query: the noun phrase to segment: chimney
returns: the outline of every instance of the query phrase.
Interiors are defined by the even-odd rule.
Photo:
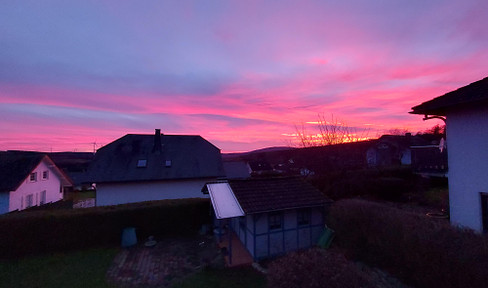
[[[160,152],[162,151],[161,134],[160,129],[155,129],[154,144],[152,151],[153,153],[156,152]]]

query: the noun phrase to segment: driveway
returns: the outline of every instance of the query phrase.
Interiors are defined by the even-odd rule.
[[[158,241],[156,245],[151,247],[147,247],[142,243],[130,248],[122,249],[115,258],[106,275],[108,282],[119,287],[167,287],[180,280],[199,271],[206,266],[224,266],[224,261],[213,237],[211,236],[199,236],[191,238],[171,238]]]

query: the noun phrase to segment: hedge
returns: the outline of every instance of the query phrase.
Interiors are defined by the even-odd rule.
[[[46,253],[94,247],[120,245],[122,230],[126,227],[135,227],[137,236],[141,240],[150,235],[161,237],[176,235],[182,236],[196,233],[202,225],[208,223],[210,219],[210,199],[185,199],[181,200],[168,200],[81,209],[69,210],[37,211],[0,216],[0,258],[10,258],[42,253]]]
[[[331,288],[354,288],[358,287],[365,288],[371,288],[375,287],[374,277],[358,268],[356,264],[347,260],[342,254],[329,250],[327,251],[316,248],[306,250],[293,252],[270,263],[267,275],[267,281],[268,287],[293,288],[299,287],[304,288],[320,288],[324,287]]]
[[[411,213],[385,205],[361,200],[343,200],[337,202],[332,206],[327,220],[330,227],[336,231],[334,244],[345,250],[348,257],[365,262],[369,265],[378,267],[391,273],[406,283],[415,287],[486,287],[488,279],[488,238],[472,231],[451,226],[446,220],[432,219],[422,215]]]

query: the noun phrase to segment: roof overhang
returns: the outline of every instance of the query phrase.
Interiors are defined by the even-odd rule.
[[[217,219],[222,219],[245,216],[245,214],[229,184],[226,182],[221,182],[217,183],[206,183],[206,190],[210,195],[211,200],[214,211]]]
[[[58,167],[57,166],[49,156],[45,155],[41,161],[45,161],[45,163],[55,174],[59,179],[61,183],[62,186],[69,187],[73,186],[73,182],[71,178]]]

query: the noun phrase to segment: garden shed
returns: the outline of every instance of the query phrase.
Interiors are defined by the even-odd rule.
[[[327,204],[332,202],[317,189],[309,183],[297,177],[291,178],[265,178],[238,180],[231,180],[207,183],[202,190],[210,196],[217,223],[226,226],[230,233],[234,233],[255,261],[284,254],[294,250],[311,247],[316,244],[325,226],[325,213]]]

